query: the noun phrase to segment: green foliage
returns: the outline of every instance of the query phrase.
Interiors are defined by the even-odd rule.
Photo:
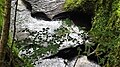
[[[16,47],[15,45],[16,49],[20,49],[16,51],[23,51],[24,52],[25,50],[26,54],[21,54],[21,55],[25,62],[27,62],[26,61],[30,63],[26,63],[25,63],[25,67],[27,65],[28,66],[30,64],[30,67],[32,62],[34,64],[33,60],[34,61],[38,61],[40,57],[44,57],[43,56],[48,54],[51,53],[49,54],[53,53],[51,54],[56,54],[56,53],[58,50],[60,43],[63,43],[61,42],[60,41],[63,35],[66,35],[63,33],[64,34],[60,33],[62,34],[56,34],[59,32],[63,32],[63,30],[66,34],[67,29],[64,29],[62,26],[61,28],[56,30],[55,33],[55,34],[48,33],[49,28],[42,28],[44,29],[38,32],[32,32],[27,29],[28,30],[24,30],[28,32],[29,32],[31,36],[30,37],[32,38],[27,38],[22,40],[16,41],[16,45],[17,43]],[[45,45],[46,44],[46,46],[42,46]]]
[[[25,57],[23,59],[25,63],[24,63],[23,67],[34,67],[34,64],[31,64],[33,60],[29,59],[31,58]],[[25,60],[25,58],[26,58],[26,59]],[[18,65],[18,67],[19,67],[19,66]]]
[[[81,11],[81,10],[86,12],[90,12],[89,13],[93,12],[95,7],[96,1],[97,0],[66,0],[64,6],[64,10],[66,11],[77,10]]]
[[[61,24],[60,28],[57,29],[53,32],[55,33],[51,33],[47,32],[49,31],[49,28],[44,28],[41,30],[37,32],[38,31],[32,32],[29,30],[27,29],[23,31],[25,31],[30,33],[30,36],[28,38],[16,41],[16,44],[18,45],[12,46],[16,48],[17,49],[13,49],[20,52],[24,52],[20,54],[22,55],[21,56],[25,63],[25,67],[33,67],[31,66],[35,64],[35,61],[37,61],[41,58],[46,56],[44,55],[55,54],[58,52],[58,47],[59,49],[60,45],[67,41],[71,41],[75,44],[79,44],[82,43],[78,40],[80,39],[72,38],[70,35],[69,37],[70,33],[71,33],[70,29],[73,24],[71,21],[72,20],[67,19],[65,21],[64,19],[62,26]],[[84,35],[84,31],[83,33],[77,33],[75,34],[79,35],[84,38],[85,37],[87,38],[85,34]],[[89,45],[87,48],[91,48]],[[42,46],[44,45],[46,44],[46,46]],[[72,33],[76,33],[74,32],[72,32]],[[25,51],[25,55],[24,53]],[[86,54],[85,52],[84,54]],[[86,51],[87,53],[87,50]]]
[[[93,39],[94,42],[95,40],[95,42],[100,44],[97,50],[97,54],[98,56],[105,53],[105,56],[102,58],[101,59],[99,62],[99,64],[101,64],[106,67],[120,67],[120,63],[119,65],[120,61],[120,17],[119,13],[120,15],[119,11],[120,7],[119,4],[120,6],[120,1],[118,0],[113,0],[115,1],[111,0],[112,1],[106,0],[99,0],[97,3],[96,15],[95,15],[93,23],[93,27],[90,32],[89,32]],[[107,63],[103,63],[105,62],[102,60],[107,60]]]
[[[66,18],[63,22],[63,24],[68,25],[68,27],[69,27],[74,24],[72,22],[71,20],[67,18],[67,20]]]
[[[38,32],[36,32],[38,31],[32,32],[29,30],[27,29],[23,31],[25,31],[30,33],[30,37],[29,35],[30,38],[28,38],[16,41],[16,44],[18,45],[12,47],[18,47],[13,49],[17,51],[17,52],[23,50],[21,51],[26,51],[27,54],[31,54],[30,53],[29,49],[33,48],[33,53],[35,54],[30,55],[31,59],[36,59],[38,55],[40,57],[41,57],[46,54],[48,54],[49,51],[50,53],[55,54],[58,50],[58,46],[59,48],[60,43],[62,43],[61,39],[66,36],[66,33],[70,33],[70,32],[66,27],[65,29],[64,25],[70,27],[72,24],[71,20],[67,19],[63,21],[63,26],[62,26],[58,29],[54,31],[56,33],[54,34],[48,33],[49,28],[42,28],[44,29]],[[44,46],[41,44],[45,44],[49,46]],[[29,59],[29,57],[24,56],[24,57]]]
[[[80,6],[82,4],[80,3],[84,3],[81,1],[85,1],[83,0],[66,0],[64,7],[64,9],[68,11],[68,10],[72,10]]]
[[[59,46],[59,44],[55,42],[61,38],[58,38],[54,33],[53,35],[49,33],[48,32],[49,28],[42,28],[44,29],[38,32],[32,32],[28,30],[24,30],[28,32],[29,32],[31,36],[30,37],[32,38],[27,38],[22,40],[16,41],[16,48],[20,50],[19,51],[25,52],[25,54],[21,54],[21,56],[24,60],[26,62],[27,60],[27,63],[25,63],[25,67],[27,65],[29,67],[28,65],[30,65],[30,67],[32,67],[31,64],[32,62],[34,64],[33,60],[34,61],[38,61],[40,57],[44,57],[43,56],[48,54],[48,52],[54,54],[56,53]],[[46,46],[42,46],[45,45],[46,44]],[[53,39],[50,39],[51,38]]]
[[[100,58],[99,63],[99,64],[104,65],[101,67],[120,67],[120,33],[120,1],[118,0],[84,0],[66,0],[64,7],[64,8],[66,11],[73,10],[79,7],[84,7],[81,9],[85,10],[88,9],[89,3],[89,2],[86,4],[87,1],[91,1],[93,3],[92,5],[95,5],[95,16],[93,20],[93,26],[89,33],[89,34],[92,38],[93,42],[97,43],[99,44],[97,48],[96,49],[96,55]],[[65,35],[66,37],[66,33],[70,33],[70,31],[66,28],[62,26],[54,32],[56,33],[54,34],[50,34],[46,31],[48,31],[48,29],[43,29],[43,31],[35,32],[30,32],[29,30],[25,30],[30,33],[33,38],[29,38],[21,41],[18,41],[16,46],[14,46],[18,48],[14,50],[16,50],[21,51],[19,50],[27,51],[28,54],[32,52],[29,51],[30,48],[33,48],[33,54],[28,56],[25,55],[23,58],[26,62],[30,62],[25,64],[29,67],[32,67],[32,65],[28,65],[32,63],[32,59],[36,59],[38,55],[39,56],[41,57],[43,56],[42,54],[46,55],[48,51],[53,54],[55,54],[56,53],[59,46],[62,42],[61,40]],[[72,24],[70,20],[68,19],[64,20],[66,21],[62,21],[66,24],[68,24],[68,26],[71,26]],[[91,46],[86,46],[85,53],[89,55],[89,52],[90,54],[89,48],[91,48]],[[47,43],[48,45],[48,47],[46,47],[42,46],[43,43]],[[45,39],[43,39],[42,36],[47,37],[49,37]],[[50,40],[47,40],[50,37],[54,38]],[[102,57],[99,55],[103,55],[104,53],[104,56]],[[90,9],[92,9],[91,5],[90,7]],[[69,40],[73,40],[75,39],[71,39]],[[88,5],[87,7],[85,6]],[[33,35],[36,34],[38,35]],[[31,43],[32,41],[32,45]]]
[[[3,12],[4,8],[4,0],[0,0],[0,37],[1,35],[3,22],[3,14],[4,10]]]
[[[95,16],[92,22],[93,22],[93,25],[91,31],[90,30],[89,34],[92,38],[94,43],[95,42],[99,44],[99,45],[96,50],[96,55],[100,58],[99,63],[100,64],[104,66],[105,67],[120,67],[120,39],[120,0],[66,0],[64,7],[65,10],[67,11],[71,10],[75,10],[77,8],[78,10],[82,10],[80,9],[87,11],[85,12],[89,12],[92,8],[95,13]],[[104,57],[100,57],[100,55],[101,55],[104,54]],[[93,9],[94,8],[96,9]],[[105,62],[106,61],[108,62]]]

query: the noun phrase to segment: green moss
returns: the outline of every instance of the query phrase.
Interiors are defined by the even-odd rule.
[[[3,3],[4,5],[4,0],[1,0],[0,3],[0,37],[1,35],[3,22],[3,10],[4,9],[3,5],[4,7]]]
[[[66,0],[64,7],[65,10],[67,11],[72,10],[80,6],[82,2],[83,1],[85,0]]]
[[[120,1],[118,0],[111,1],[107,0],[102,1],[102,0],[101,1],[103,2],[99,3],[101,2],[97,2],[97,8],[99,9],[96,9],[96,14],[94,18],[93,25],[93,26],[90,32],[89,32],[93,39],[93,41],[94,41],[100,44],[100,45],[97,51],[98,55],[105,53],[107,54],[102,58],[101,59],[99,63],[106,67],[120,67],[120,63],[119,65],[120,61],[120,17],[119,12],[120,6],[119,8]],[[108,62],[104,64],[104,61],[101,60],[106,58],[108,58],[107,61]]]
[[[99,56],[100,60],[99,59],[99,64],[104,65],[101,67],[120,67],[120,39],[120,0],[66,0],[64,7],[64,8],[66,11],[73,10],[77,10],[75,9],[82,10],[89,13],[93,11],[95,13],[95,17],[94,17],[92,22],[93,24],[92,28],[89,32],[89,34],[92,38],[94,43],[95,42],[100,44],[99,45],[96,52],[96,55]],[[101,55],[104,54],[104,57],[100,57],[100,55]],[[106,59],[106,63],[105,61]]]
[[[64,10],[67,11],[77,10],[86,12],[91,13],[93,12],[95,7],[96,1],[97,0],[66,0],[64,6]]]

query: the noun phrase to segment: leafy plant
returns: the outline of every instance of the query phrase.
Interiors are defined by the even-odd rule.
[[[65,21],[64,19],[62,26],[61,24],[60,28],[57,29],[53,32],[55,33],[50,33],[48,32],[50,28],[43,28],[42,30],[38,31],[30,31],[29,29],[25,29],[23,32],[25,31],[30,33],[29,37],[21,40],[16,40],[16,44],[18,45],[14,46],[15,47],[19,50],[16,51],[20,51],[19,53],[24,61],[26,62],[27,61],[28,63],[25,63],[25,65],[29,65],[29,64],[30,62],[30,65],[32,64],[34,65],[36,60],[37,62],[38,60],[46,55],[55,54],[59,51],[58,50],[63,43],[67,41],[68,42],[70,41],[74,43],[72,47],[74,47],[74,45],[78,45],[82,42],[78,40],[80,39],[79,38],[77,39],[78,38],[73,38],[70,36],[72,32],[73,33],[75,33],[75,31],[72,31],[71,33],[70,28],[72,30],[71,26],[74,24],[70,21],[72,20],[66,19]],[[81,39],[86,37],[87,38],[86,34],[84,34],[84,32],[82,33],[78,33],[74,34],[79,36],[80,38],[81,36]]]
[[[68,11],[71,10],[72,10],[80,6],[81,4],[81,2],[82,4],[84,0],[66,0],[65,2],[64,9]]]
[[[90,33],[93,39],[93,41],[98,42],[100,45],[97,51],[98,55],[104,54],[105,52],[105,56],[103,57],[101,57],[101,59],[99,63],[100,64],[101,64],[106,67],[119,67],[120,65],[120,63],[119,65],[120,61],[117,59],[120,59],[120,53],[119,55],[120,50],[117,48],[120,48],[120,43],[119,45],[120,40],[119,36],[120,38],[119,32],[120,34],[120,22],[119,24],[120,20],[119,11],[119,6],[118,6],[120,1],[116,0],[112,1],[104,0],[104,1],[100,3],[98,0],[97,4],[98,8],[96,11],[96,14],[94,18],[93,24],[93,28],[91,29]],[[105,62],[106,59],[106,64]]]
[[[100,58],[99,63],[101,65],[104,67],[120,67],[120,60],[119,62],[120,58],[120,1],[118,0],[83,0],[85,1],[79,0],[74,0],[76,1],[70,0],[66,0],[64,7],[64,8],[66,11],[73,10],[77,10],[75,9],[79,10],[83,9],[83,11],[85,10],[87,12],[93,8],[96,8],[92,10],[95,12],[95,17],[93,19],[92,24],[93,22],[92,28],[89,32],[90,37],[91,37],[93,42],[95,42],[99,44],[98,48],[96,50],[96,55]],[[89,8],[86,6],[87,4],[89,7]],[[78,2],[80,3],[75,3]],[[101,56],[102,55],[104,56]]]

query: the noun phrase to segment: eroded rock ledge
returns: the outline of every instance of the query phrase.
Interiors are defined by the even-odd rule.
[[[46,13],[49,17],[50,18],[54,17],[53,16],[62,12],[64,12],[63,7],[63,6],[65,2],[65,0],[38,0],[40,1],[36,0],[25,0],[27,1],[32,5],[33,11],[34,13],[34,11],[37,12],[35,11],[40,12],[45,12],[45,15]]]

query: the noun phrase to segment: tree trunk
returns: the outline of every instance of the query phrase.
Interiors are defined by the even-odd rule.
[[[11,6],[11,0],[5,0],[5,4],[4,13],[4,19],[3,23],[4,21],[3,28],[0,42],[0,67],[4,67],[4,63],[5,53],[5,46],[7,45],[9,33],[10,24],[10,20]]]

